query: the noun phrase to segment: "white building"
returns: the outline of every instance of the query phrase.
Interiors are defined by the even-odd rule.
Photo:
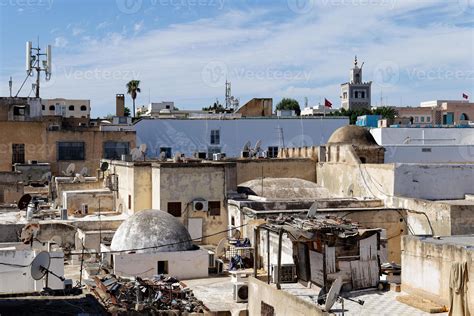
[[[157,157],[162,152],[166,152],[169,159],[177,153],[193,156],[195,152],[204,153],[209,157],[214,153],[225,153],[227,157],[240,157],[244,146],[249,141],[254,148],[257,141],[261,141],[261,152],[270,153],[269,157],[273,157],[280,147],[293,147],[316,146],[325,144],[331,135],[337,128],[347,125],[350,120],[346,117],[287,117],[226,119],[223,115],[221,119],[143,119],[135,124],[137,136],[137,145],[146,144],[148,149],[147,157]]]
[[[373,128],[371,133],[378,144],[385,148],[385,163],[459,163],[474,162],[474,128]]]
[[[90,110],[91,112],[90,104],[90,100],[70,99],[58,98],[53,99],[42,99],[42,116],[62,116],[66,118],[90,118]]]
[[[155,275],[171,276],[181,279],[203,278],[208,276],[209,260],[209,252],[193,244],[189,233],[183,224],[169,213],[157,210],[144,210],[134,214],[122,223],[114,234],[111,246],[114,274],[118,276],[151,278]]]
[[[335,112],[339,110],[338,108],[330,108],[326,107],[323,105],[319,104],[318,106],[306,107],[301,111],[301,116],[323,116],[332,112]]]

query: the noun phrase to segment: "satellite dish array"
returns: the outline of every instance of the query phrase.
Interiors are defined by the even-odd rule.
[[[251,148],[251,142],[249,141],[246,142],[242,150],[242,152],[250,153],[248,155],[249,158],[255,157],[259,157],[260,152],[261,154],[261,149],[262,141],[260,140],[259,139],[256,143],[254,148]]]
[[[144,161],[146,156],[147,146],[146,144],[142,144],[137,148],[133,148],[130,153],[133,161],[143,160]]]

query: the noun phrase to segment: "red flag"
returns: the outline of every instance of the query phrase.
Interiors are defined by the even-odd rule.
[[[325,98],[324,106],[330,108],[332,108],[332,103],[328,100]]]
[[[463,98],[467,100],[469,97],[467,94],[464,93],[462,94]]]

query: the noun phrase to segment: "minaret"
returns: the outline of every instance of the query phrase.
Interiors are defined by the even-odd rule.
[[[350,78],[348,82],[341,84],[341,106],[347,110],[352,110],[371,107],[371,82],[363,82],[362,75],[362,70],[364,63],[359,67],[358,62],[357,56],[355,56],[354,61],[354,66],[350,70]]]

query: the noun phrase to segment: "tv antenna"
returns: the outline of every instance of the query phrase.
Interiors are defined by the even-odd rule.
[[[35,257],[31,264],[31,275],[34,280],[40,280],[45,277],[46,274],[48,273],[56,277],[62,281],[64,282],[65,278],[56,274],[50,270],[49,271],[50,263],[50,255],[47,251],[42,251]],[[48,278],[46,278],[46,287],[48,287]]]
[[[41,49],[39,43],[39,38],[37,47],[33,47],[31,41],[26,42],[26,67],[27,77],[21,86],[19,90],[16,95],[17,97],[28,77],[34,76],[33,71],[36,71],[36,82],[34,86],[35,90],[35,94],[36,98],[40,98],[40,74],[42,70],[45,74],[45,78],[48,82],[51,78],[52,70],[52,45],[47,45],[45,53],[41,53]]]

